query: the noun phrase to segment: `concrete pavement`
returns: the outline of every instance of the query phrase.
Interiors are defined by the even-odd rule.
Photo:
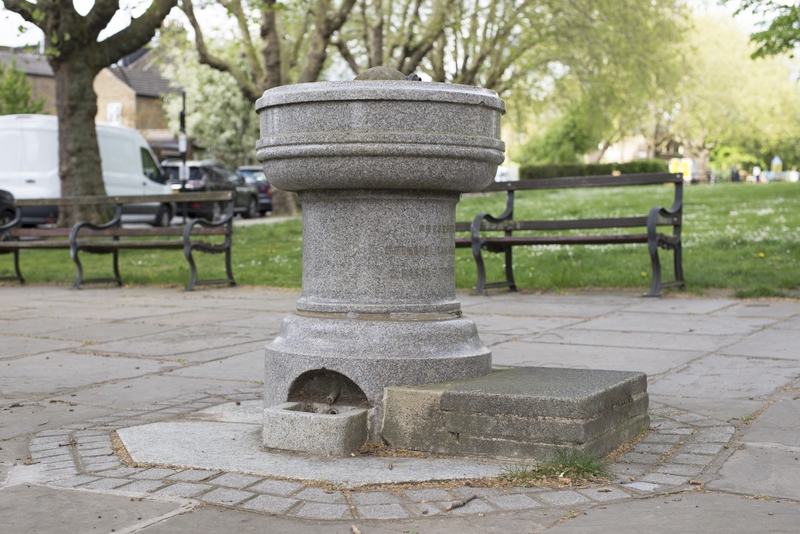
[[[483,341],[493,349],[493,364],[578,367],[647,372],[654,432],[611,466],[617,478],[600,493],[597,487],[550,489],[476,487],[459,484],[343,491],[246,473],[161,466],[128,467],[117,457],[113,431],[156,421],[182,421],[227,402],[245,406],[258,401],[263,376],[263,345],[276,335],[282,317],[293,310],[299,293],[243,287],[186,292],[175,289],[140,288],[71,290],[61,287],[0,285],[0,517],[7,532],[142,532],[148,534],[190,532],[350,532],[353,524],[365,534],[395,532],[687,532],[798,532],[800,515],[800,302],[671,297],[647,300],[626,292],[573,295],[496,294],[486,298],[460,294],[464,312],[477,322]],[[446,503],[475,494],[469,505],[447,513]]]

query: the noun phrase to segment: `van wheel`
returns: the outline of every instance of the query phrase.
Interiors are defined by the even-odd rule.
[[[161,205],[158,210],[155,219],[154,226],[159,227],[167,227],[170,225],[172,218],[172,213],[170,207],[166,205]]]
[[[258,205],[258,201],[255,197],[251,197],[248,203],[247,209],[244,214],[243,213],[244,218],[256,218],[260,216],[259,206]]]

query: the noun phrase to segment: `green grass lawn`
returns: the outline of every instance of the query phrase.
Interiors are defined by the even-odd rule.
[[[693,185],[684,189],[684,269],[688,293],[703,294],[720,289],[738,297],[800,296],[800,183],[744,184]],[[582,288],[634,288],[645,291],[650,285],[650,264],[645,245],[518,247],[514,253],[514,272],[519,288],[533,290],[566,290]],[[302,241],[300,220],[234,228],[233,270],[238,284],[299,288],[301,283]],[[606,189],[535,191],[516,195],[515,219],[541,219],[643,215],[656,205],[670,206],[673,195],[672,186],[649,186]],[[183,286],[189,281],[189,268],[180,251],[123,251],[120,256],[120,269],[126,284]],[[72,283],[76,272],[67,251],[21,251],[21,268],[30,283]],[[460,221],[471,220],[477,212],[500,214],[505,204],[505,193],[468,196],[459,204],[456,218]],[[471,288],[476,282],[476,271],[470,250],[459,249],[456,254],[456,280],[458,288]],[[201,278],[221,277],[224,273],[222,257],[196,253]],[[110,257],[83,254],[86,277],[110,275]],[[500,255],[486,254],[489,280],[500,279],[504,261]],[[672,278],[672,252],[660,251],[665,281]],[[10,254],[0,256],[0,277],[13,274]]]

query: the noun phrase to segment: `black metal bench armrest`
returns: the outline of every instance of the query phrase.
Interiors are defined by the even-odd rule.
[[[207,228],[216,228],[226,226],[232,226],[232,220],[234,216],[234,202],[232,199],[228,204],[226,216],[217,222],[209,221],[205,219],[195,219],[191,220],[186,224],[183,235],[183,239],[184,245],[188,245],[192,242],[190,240],[193,228],[198,225]]]
[[[122,204],[117,203],[115,206],[115,214],[112,220],[106,223],[98,225],[85,221],[78,222],[71,228],[69,240],[71,249],[75,249],[77,246],[77,239],[80,232],[83,228],[88,228],[92,230],[103,230],[117,226],[119,226],[121,222],[122,210]]]
[[[17,207],[15,210],[15,215],[14,219],[4,225],[0,225],[0,232],[13,229],[21,225],[22,213],[22,209]]]

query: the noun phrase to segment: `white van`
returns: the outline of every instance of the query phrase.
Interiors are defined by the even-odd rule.
[[[43,115],[9,115],[0,117],[0,189],[10,191],[17,199],[36,198],[57,198],[61,196],[58,159],[58,117]],[[163,194],[171,194],[171,188],[166,183],[167,177],[158,164],[146,140],[135,130],[127,127],[98,124],[96,127],[106,193],[110,196],[125,196]],[[168,225],[174,213],[174,204],[147,203],[126,206],[123,215],[123,222],[143,222],[159,226]],[[48,213],[23,212],[23,224],[39,224],[53,221],[55,209],[47,209]]]

